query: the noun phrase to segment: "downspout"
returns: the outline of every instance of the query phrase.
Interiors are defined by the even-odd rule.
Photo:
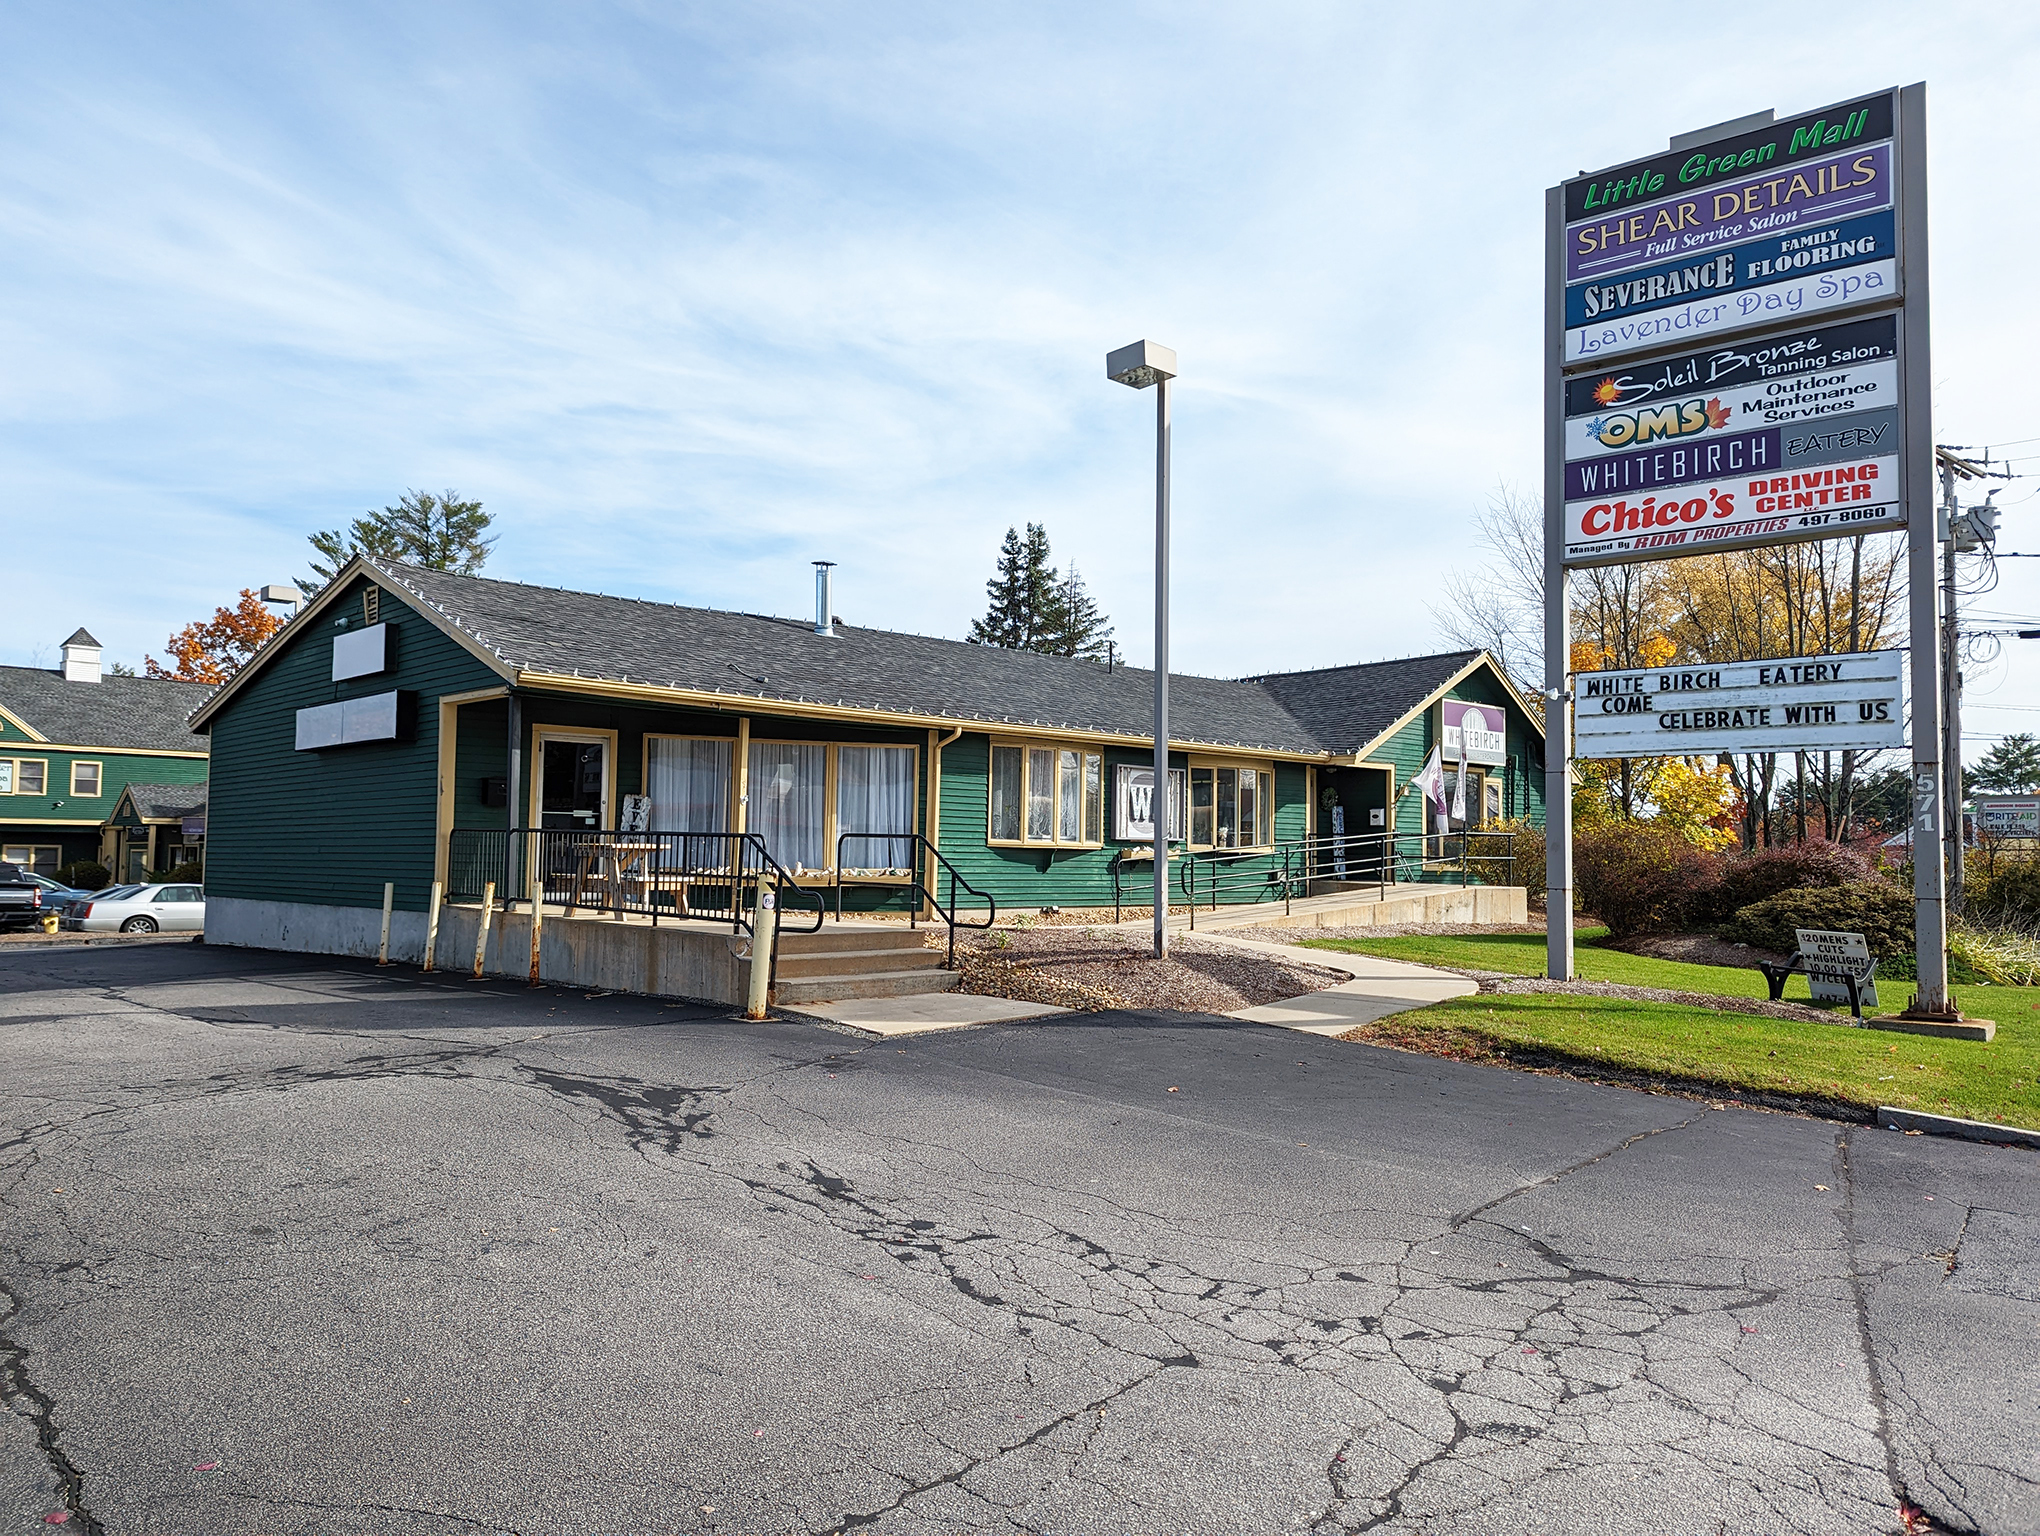
[[[929,761],[927,835],[930,846],[939,850],[941,759],[944,748],[959,739],[964,730],[964,726],[957,726],[945,737],[938,738],[935,730],[929,730],[930,757]],[[929,872],[929,887],[923,890],[923,916],[932,916],[932,890],[937,873],[932,863]]]

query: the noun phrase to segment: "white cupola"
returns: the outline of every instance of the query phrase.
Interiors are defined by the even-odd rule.
[[[82,627],[63,643],[63,675],[66,681],[94,683],[101,681],[101,644]]]

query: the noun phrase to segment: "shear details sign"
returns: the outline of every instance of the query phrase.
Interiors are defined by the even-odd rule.
[[[1576,756],[1585,759],[1834,750],[1872,750],[1905,744],[1902,681],[1904,652],[1891,650],[1735,663],[1575,674],[1572,680]]]

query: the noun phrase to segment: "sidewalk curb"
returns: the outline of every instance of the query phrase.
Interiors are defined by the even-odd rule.
[[[1936,1135],[2040,1150],[2040,1131],[2031,1130],[1903,1109],[1889,1106],[1880,1106],[1875,1114],[1878,1128]]]

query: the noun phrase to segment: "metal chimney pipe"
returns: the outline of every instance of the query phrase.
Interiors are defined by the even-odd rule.
[[[813,562],[816,569],[816,608],[815,631],[818,635],[831,636],[835,634],[833,626],[830,570],[836,562],[818,560]]]

